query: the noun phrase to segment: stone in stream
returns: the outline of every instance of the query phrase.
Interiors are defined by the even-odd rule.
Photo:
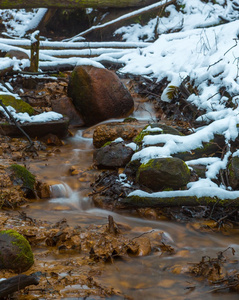
[[[125,120],[127,121],[121,122],[113,122],[105,124],[101,124],[96,127],[93,134],[93,144],[96,148],[100,148],[101,147],[106,143],[114,140],[120,137],[126,141],[132,141],[141,131],[144,127],[146,125],[138,123],[137,119],[132,122]]]
[[[94,156],[94,161],[95,165],[99,168],[111,168],[124,167],[130,160],[134,152],[130,147],[125,146],[122,142],[118,143],[112,142],[112,143],[95,151]]]
[[[168,158],[163,158],[151,159],[147,164],[141,164],[138,170],[136,179],[138,183],[149,188],[154,191],[159,191],[163,188],[168,188],[166,187],[175,188],[179,188],[185,186],[189,182],[190,178],[190,171],[187,166],[185,162],[178,158],[166,157]]]
[[[127,89],[120,80],[115,73],[103,68],[99,68],[92,66],[78,66],[73,70],[68,87],[68,94],[72,99],[73,103],[84,119],[86,125],[93,125],[105,120],[112,118],[122,118],[131,114],[134,109],[134,101]]]
[[[20,234],[14,230],[4,230],[0,232],[0,269],[9,269],[19,273],[26,271],[33,265],[34,261],[33,254],[29,242]]]

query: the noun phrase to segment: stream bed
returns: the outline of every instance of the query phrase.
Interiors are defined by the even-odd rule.
[[[219,232],[200,232],[195,225],[186,224],[165,220],[159,221],[143,219],[124,214],[120,214],[96,208],[91,204],[88,194],[91,190],[89,181],[100,172],[93,169],[93,175],[85,176],[84,171],[92,165],[92,156],[93,150],[92,139],[88,133],[82,129],[77,131],[74,136],[65,140],[65,145],[60,148],[60,152],[56,151],[56,154],[44,162],[39,160],[28,166],[32,172],[52,186],[53,198],[45,201],[35,201],[23,209],[31,218],[44,220],[55,223],[64,217],[71,226],[87,227],[92,224],[102,225],[107,223],[108,215],[111,215],[116,223],[120,223],[130,227],[132,237],[137,236],[143,233],[153,231],[164,234],[166,241],[175,248],[176,253],[172,255],[165,255],[160,251],[156,251],[146,256],[129,258],[115,261],[111,264],[104,264],[102,272],[94,277],[104,286],[108,286],[120,291],[123,295],[127,295],[126,299],[206,299],[238,299],[238,294],[225,291],[211,293],[212,287],[203,280],[197,279],[184,272],[190,263],[198,263],[203,256],[215,258],[218,252],[223,251],[229,247],[233,247],[236,252],[234,258],[228,250],[229,259],[237,259],[239,249],[239,239],[238,230],[231,231],[223,234]],[[73,165],[83,173],[80,179],[70,175],[69,170]],[[124,299],[120,296],[113,296],[108,299]],[[84,299],[83,298],[71,297],[57,299]],[[86,299],[101,299],[88,296]],[[46,297],[40,299],[50,299]]]

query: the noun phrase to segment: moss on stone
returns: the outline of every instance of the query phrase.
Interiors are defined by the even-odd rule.
[[[10,167],[10,170],[13,171],[14,175],[16,178],[21,180],[23,184],[23,186],[31,190],[34,190],[35,184],[36,183],[35,176],[31,173],[24,167],[20,165],[16,164],[12,164]]]
[[[109,141],[105,143],[101,148],[105,147],[111,144],[112,142],[113,141]]]
[[[34,259],[31,247],[28,241],[20,234],[16,231],[11,229],[10,230],[6,230],[0,231],[0,235],[6,235],[13,239],[12,240],[11,243],[18,248],[19,252],[19,253],[14,260],[15,261],[6,262],[6,260],[2,261],[3,259],[2,254],[0,248],[0,258],[3,266],[6,265],[6,268],[12,266],[11,269],[15,270],[20,272],[25,271],[30,268],[33,264],[34,263]]]
[[[34,110],[32,106],[20,99],[16,99],[16,98],[10,95],[0,95],[0,99],[5,106],[11,106],[17,111],[15,112],[25,113],[25,112],[29,114],[29,115],[33,115],[34,114]]]

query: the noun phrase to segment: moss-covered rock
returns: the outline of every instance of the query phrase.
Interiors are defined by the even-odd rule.
[[[183,135],[182,133],[175,128],[172,127],[164,124],[156,123],[152,123],[154,124],[150,124],[144,127],[142,131],[135,137],[134,141],[140,148],[144,137],[148,135],[169,134],[176,135]]]
[[[17,99],[11,95],[0,95],[0,99],[5,106],[12,106],[16,111],[17,112],[25,113],[25,112],[29,114],[29,115],[33,115],[34,114],[34,110],[32,106],[20,99]]]
[[[11,172],[10,177],[13,183],[13,184],[21,186],[22,190],[25,192],[25,196],[28,197],[33,197],[34,195],[35,186],[36,182],[35,176],[24,167],[20,165],[16,164],[12,164],[9,168],[10,172]]]
[[[189,182],[190,178],[190,171],[187,166],[185,162],[180,159],[176,158],[169,157],[167,158],[162,158],[152,159],[146,163],[141,165],[138,170],[136,179],[138,183],[149,188],[154,191],[159,191],[163,188],[171,187],[174,188],[179,188],[185,186]]]
[[[27,270],[34,264],[34,259],[30,244],[21,234],[14,230],[5,230],[0,232],[0,269],[9,269],[19,273]]]
[[[222,135],[216,134],[213,139],[206,143],[202,143],[202,147],[200,148],[192,149],[192,151],[188,152],[180,152],[173,155],[173,156],[181,159],[185,161],[188,160],[196,159],[198,158],[210,156],[217,157],[221,157],[222,153],[222,150],[225,146],[225,137]]]
[[[228,178],[230,186],[234,189],[238,189],[239,187],[239,157],[237,156],[233,157],[232,158],[228,165],[227,170],[228,174]]]

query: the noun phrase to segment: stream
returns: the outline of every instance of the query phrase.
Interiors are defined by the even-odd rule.
[[[90,180],[99,173],[96,169],[91,175],[84,176],[84,170],[92,166],[92,155],[93,151],[92,138],[93,129],[82,129],[76,131],[74,137],[66,138],[64,146],[60,147],[60,151],[45,161],[40,160],[29,163],[30,170],[52,186],[53,199],[32,202],[30,206],[23,210],[33,218],[56,222],[65,217],[70,225],[88,226],[90,224],[106,224],[108,215],[112,215],[116,223],[127,224],[132,230],[132,235],[138,236],[144,232],[153,230],[164,233],[165,238],[177,250],[175,255],[164,255],[159,251],[143,257],[138,257],[117,261],[112,264],[106,264],[104,270],[97,280],[107,286],[111,286],[134,299],[202,299],[206,300],[213,299],[225,299],[234,300],[238,299],[238,294],[224,292],[210,293],[213,287],[208,285],[204,280],[198,280],[191,276],[180,272],[190,263],[198,263],[203,256],[217,257],[217,253],[224,250],[231,245],[236,251],[235,260],[238,256],[239,248],[239,236],[237,231],[230,231],[230,234],[214,233],[206,233],[198,231],[193,226],[170,221],[158,221],[142,219],[125,214],[118,214],[100,209],[94,207],[87,196],[90,191]],[[74,166],[83,173],[79,180],[69,174],[69,169]],[[90,300],[99,298],[86,298]],[[118,299],[117,296],[110,299]],[[80,299],[78,298],[66,298],[70,299]]]

